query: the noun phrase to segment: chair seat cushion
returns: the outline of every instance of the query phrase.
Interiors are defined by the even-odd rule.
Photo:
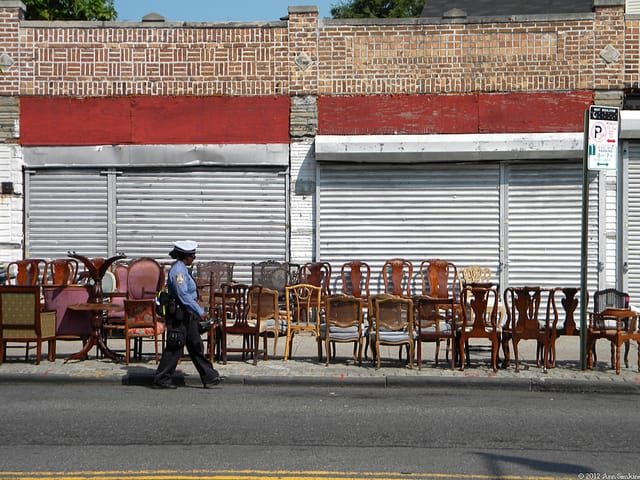
[[[392,343],[409,342],[409,336],[406,331],[380,331],[380,341],[384,343],[387,342]],[[374,342],[376,341],[376,333],[372,331],[371,336],[371,341]]]
[[[350,340],[357,341],[359,337],[358,334],[358,330],[357,326],[345,327],[339,327],[332,324],[329,329],[330,334],[329,337],[335,339],[339,341],[346,341]],[[324,340],[326,337],[327,324],[323,322],[320,326],[320,338]]]

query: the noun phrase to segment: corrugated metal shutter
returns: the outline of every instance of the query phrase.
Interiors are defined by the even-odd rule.
[[[543,287],[580,286],[581,254],[582,172],[582,163],[572,161],[564,163],[511,163],[507,169],[508,199],[507,214],[508,282],[509,286],[538,285]],[[588,283],[590,292],[597,286],[598,200],[597,177],[592,173],[590,182],[589,231],[589,248]]]
[[[107,178],[96,170],[66,170],[44,170],[29,173],[26,212],[26,256],[41,258],[64,258],[70,250],[92,257],[107,255]]]
[[[401,257],[414,262],[414,279],[418,273],[420,261],[431,258],[446,258],[460,266],[478,264],[490,267],[496,276],[499,262],[499,164],[486,162],[479,164],[433,164],[390,165],[378,164],[322,164],[320,172],[319,225],[319,259],[330,262],[335,270],[348,260],[365,260],[372,268],[371,293],[382,291],[381,268],[387,259]],[[333,288],[338,287],[339,269],[333,276]],[[419,293],[420,281],[416,278],[414,285]]]
[[[640,143],[630,141],[629,146],[628,177],[628,233],[627,244],[628,250],[627,289],[632,299],[633,303],[639,303],[640,295]]]
[[[628,14],[640,14],[640,0],[626,0],[626,6],[625,13]]]
[[[214,260],[235,262],[234,279],[248,283],[251,279],[251,263],[268,259],[285,260],[286,251],[285,174],[274,169],[253,170],[228,168],[219,170],[126,171],[117,178],[117,250],[125,252],[129,257],[148,256],[164,261],[170,260],[167,254],[174,240],[193,239],[199,243],[198,261]]]

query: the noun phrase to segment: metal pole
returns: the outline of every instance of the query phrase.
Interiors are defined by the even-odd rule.
[[[584,133],[583,156],[582,204],[581,247],[581,274],[580,297],[580,365],[582,370],[586,370],[587,366],[586,326],[586,308],[588,299],[587,280],[588,254],[588,221],[589,189],[588,166],[588,135],[589,109],[584,112]]]

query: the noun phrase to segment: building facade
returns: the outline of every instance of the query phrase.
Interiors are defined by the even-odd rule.
[[[588,211],[588,287],[618,286],[640,296],[640,142],[640,133],[633,105],[640,77],[640,17],[622,0],[594,0],[590,12],[468,17],[455,10],[440,17],[374,20],[320,19],[315,7],[289,7],[288,16],[273,22],[188,23],[163,21],[152,15],[140,22],[39,22],[22,20],[24,6],[19,0],[0,0],[0,114],[2,197],[0,259],[65,256],[69,249],[97,257],[121,252],[164,259],[173,239],[194,238],[201,244],[199,259],[235,261],[238,280],[250,281],[251,263],[269,258],[297,262],[324,260],[338,266],[352,258],[369,262],[374,272],[373,291],[380,288],[379,270],[387,258],[404,257],[418,264],[427,258],[447,258],[460,266],[478,264],[490,267],[502,286],[529,284],[559,286],[580,284],[582,206]],[[621,107],[620,167],[613,171],[588,171],[588,202],[583,193],[584,113],[593,104]]]

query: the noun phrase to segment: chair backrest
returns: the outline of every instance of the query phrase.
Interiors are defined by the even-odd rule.
[[[41,335],[40,326],[38,321],[40,309],[40,288],[37,286],[16,285],[18,286],[0,286],[0,340],[15,339],[37,338]]]
[[[401,331],[412,332],[414,323],[414,308],[413,301],[408,298],[395,296],[391,297],[378,299],[375,303],[375,328],[376,332],[387,331]]]
[[[276,290],[280,299],[284,301],[285,289],[286,285],[298,282],[298,272],[300,265],[287,262],[282,262],[274,260],[268,260],[260,262],[252,263],[252,285],[261,285],[269,289]]]
[[[593,294],[594,306],[594,313],[598,314],[609,308],[629,308],[630,298],[628,293],[612,288],[598,290]]]
[[[72,258],[62,258],[60,259],[54,259],[46,263],[46,270],[44,276],[44,284],[59,285],[65,285],[72,284],[76,282],[79,266],[77,260]]]
[[[509,287],[504,292],[504,300],[506,315],[505,329],[520,332],[518,333],[534,332],[540,330],[539,313],[542,291],[540,287]],[[553,301],[553,297],[551,294],[548,303],[550,306]]]
[[[459,273],[463,285],[478,284],[486,284],[491,282],[492,277],[492,273],[490,268],[477,265],[470,265],[462,268]]]
[[[399,296],[411,297],[411,284],[413,277],[413,265],[411,261],[399,258],[395,258],[386,261],[383,266],[382,270],[382,274],[384,285],[384,293]]]
[[[461,300],[462,304],[470,308],[462,308],[463,329],[471,327],[471,332],[478,331],[484,332],[488,329],[495,331],[497,328],[497,322],[499,294],[496,286],[481,285],[475,282],[471,282],[471,284],[466,285],[461,292]]]
[[[8,263],[6,270],[6,285],[31,286],[41,284],[46,264],[45,260],[35,259],[23,259]]]
[[[328,325],[344,328],[356,326],[360,329],[363,321],[362,306],[362,299],[351,295],[336,294],[325,297],[325,320]]]
[[[157,292],[163,288],[165,279],[163,267],[155,260],[151,258],[143,257],[133,260],[129,265],[127,275],[127,297],[130,299],[151,299],[155,298]]]
[[[370,295],[369,288],[371,273],[370,267],[367,263],[360,261],[351,261],[343,264],[341,268],[342,294],[349,295],[363,299],[366,301]]]
[[[45,310],[54,310],[56,313],[56,336],[64,338],[88,338],[92,331],[92,313],[89,311],[79,311],[68,309],[69,305],[87,303],[90,295],[89,286],[81,285],[44,285],[42,289]]]
[[[204,308],[210,305],[212,295],[220,291],[222,285],[230,283],[233,281],[234,262],[214,261],[198,262],[193,267],[194,276],[198,289],[199,302]]]
[[[222,321],[223,325],[239,325],[246,324],[249,311],[248,295],[250,288],[248,284],[232,283],[226,283],[220,286],[222,303],[221,312],[223,316]]]
[[[248,296],[249,307],[248,320],[256,320],[259,322],[265,320],[273,319],[277,320],[279,315],[279,296],[277,291],[258,285],[254,285],[249,289]],[[259,329],[259,324],[257,326]]]
[[[423,295],[427,295],[436,298],[449,299],[453,299],[454,303],[457,303],[458,297],[458,274],[456,266],[451,262],[445,260],[435,259],[421,261],[420,272]]]
[[[298,280],[300,283],[318,286],[321,287],[322,295],[330,295],[330,285],[332,269],[330,263],[326,262],[311,262],[305,264],[300,267]]]
[[[562,333],[565,335],[579,335],[579,329],[575,320],[575,313],[579,303],[579,296],[580,288],[576,287],[559,287],[555,289],[555,300],[558,304],[558,298],[564,313],[564,319],[562,325]]]
[[[288,320],[293,327],[298,329],[313,330],[318,331],[320,322],[320,309],[322,294],[322,288],[317,285],[300,283],[293,285],[286,286],[286,308]]]

